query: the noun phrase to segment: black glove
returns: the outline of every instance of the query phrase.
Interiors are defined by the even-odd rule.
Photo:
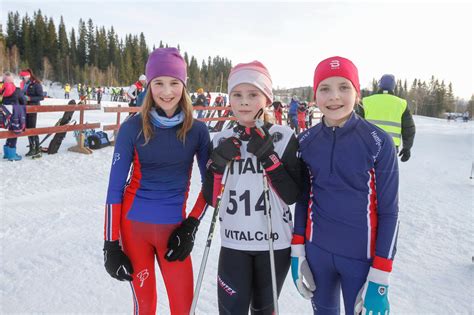
[[[104,265],[108,273],[114,278],[121,281],[132,281],[133,268],[131,263],[129,259],[122,250],[119,244],[119,240],[115,241],[104,241]]]
[[[240,153],[241,141],[235,137],[231,137],[224,140],[215,148],[211,154],[210,158],[211,162],[209,167],[215,172],[219,174],[223,174],[225,170],[226,165],[232,160],[236,159],[240,159],[241,151]]]
[[[181,225],[174,230],[171,234],[168,241],[168,250],[164,258],[169,261],[173,261],[177,260],[182,261],[190,254],[193,248],[195,236],[196,232],[197,232],[200,221],[193,217],[189,217],[183,221],[182,221]]]
[[[263,126],[259,128],[255,127],[250,129],[251,136],[249,141],[247,145],[247,151],[255,155],[264,168],[266,169],[276,164],[281,163],[277,155],[274,151],[273,138],[266,127]]]
[[[401,156],[401,161],[404,162],[408,161],[410,158],[411,154],[410,149],[408,149],[404,148],[400,151],[399,156]]]

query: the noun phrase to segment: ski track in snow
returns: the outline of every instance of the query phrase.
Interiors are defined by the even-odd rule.
[[[70,152],[66,149],[76,143],[69,132],[58,153],[35,160],[25,158],[20,162],[0,161],[2,180],[0,184],[1,209],[0,226],[0,314],[26,313],[131,314],[132,300],[129,284],[112,279],[104,270],[102,257],[104,204],[113,147],[96,150],[92,155],[83,155]],[[415,117],[417,132],[411,160],[400,164],[400,227],[397,253],[389,291],[393,314],[473,314],[473,248],[473,205],[472,182],[469,178],[473,157],[472,124],[448,123],[444,120],[424,117]],[[217,225],[201,291],[196,314],[218,314],[216,277],[220,237]],[[300,297],[293,285],[289,272],[279,302],[281,314],[313,314],[310,302]],[[195,280],[198,273],[213,209],[209,208],[199,230],[192,255]],[[157,267],[158,314],[169,314],[167,295]],[[199,172],[195,163],[188,205],[189,210],[200,188]],[[115,122],[115,115],[98,112],[85,112],[89,122],[100,121],[110,123]],[[39,126],[53,125],[61,115],[39,113]],[[23,156],[26,152],[27,138],[19,139],[18,150]],[[65,101],[49,100],[60,104]],[[74,119],[79,120],[76,112]]]

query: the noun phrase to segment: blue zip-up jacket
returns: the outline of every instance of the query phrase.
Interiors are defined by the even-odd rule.
[[[114,240],[118,239],[120,215],[120,211],[129,211],[125,214],[129,220],[158,224],[173,224],[181,222],[185,214],[185,209],[189,188],[194,157],[196,154],[202,182],[205,177],[210,139],[208,129],[204,123],[195,120],[192,127],[188,133],[184,144],[177,137],[177,131],[181,125],[176,126],[168,129],[154,128],[154,135],[146,146],[142,130],[142,117],[140,113],[126,120],[121,126],[116,140],[107,194],[106,207],[105,240]],[[131,165],[130,177],[127,182]],[[196,215],[199,220],[201,213]]]
[[[40,101],[44,100],[43,89],[41,83],[36,81],[31,81],[26,82],[24,85],[22,90],[25,96],[28,96],[29,100],[27,101],[27,105],[40,105]]]
[[[389,271],[396,251],[396,243],[398,228],[398,167],[395,147],[390,136],[381,129],[352,113],[348,121],[341,127],[328,127],[322,122],[306,131],[299,136],[301,158],[307,166],[307,173],[304,177],[304,191],[295,209],[295,224],[294,233],[330,252],[339,255],[362,260],[377,260],[378,264],[377,268]]]
[[[289,107],[289,109],[288,114],[293,115],[297,115],[297,112],[299,104],[298,101],[294,100],[291,100]]]

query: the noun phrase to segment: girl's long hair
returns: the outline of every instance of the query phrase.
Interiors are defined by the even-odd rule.
[[[181,126],[177,132],[177,138],[183,142],[184,145],[187,132],[192,128],[193,120],[193,111],[192,102],[189,95],[186,90],[185,86],[183,86],[182,96],[178,104],[179,107],[184,114],[184,118],[183,122]],[[147,88],[147,90],[143,104],[141,109],[142,121],[142,128],[145,140],[144,146],[148,143],[153,136],[153,127],[150,116],[150,111],[157,107],[153,99],[151,88]]]

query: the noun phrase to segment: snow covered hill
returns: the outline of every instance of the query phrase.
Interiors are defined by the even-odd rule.
[[[1,174],[0,189],[0,313],[88,313],[131,314],[132,300],[129,284],[112,279],[104,269],[102,256],[104,204],[113,147],[98,150],[88,156],[66,151],[75,142],[70,132],[57,155],[44,156],[38,160],[24,159],[19,162],[0,161]],[[473,295],[473,279],[474,265],[471,260],[474,254],[473,221],[473,183],[469,178],[473,159],[473,123],[449,123],[444,120],[416,116],[417,134],[411,160],[400,164],[400,229],[397,254],[390,286],[390,294],[393,314],[470,314],[474,312]],[[217,314],[216,279],[219,237],[217,232],[211,251],[198,306],[197,314]],[[300,297],[288,275],[280,300],[281,314],[312,314],[310,303]],[[200,228],[192,255],[196,277],[198,272],[212,211],[208,211]],[[168,302],[162,280],[158,274],[158,314],[168,314]],[[101,112],[86,112],[86,120],[113,123],[116,115]],[[39,113],[39,126],[51,126],[61,115]],[[195,167],[189,200],[190,204],[195,200],[199,187],[198,171]],[[19,154],[25,154],[27,139],[21,138],[18,144]]]

